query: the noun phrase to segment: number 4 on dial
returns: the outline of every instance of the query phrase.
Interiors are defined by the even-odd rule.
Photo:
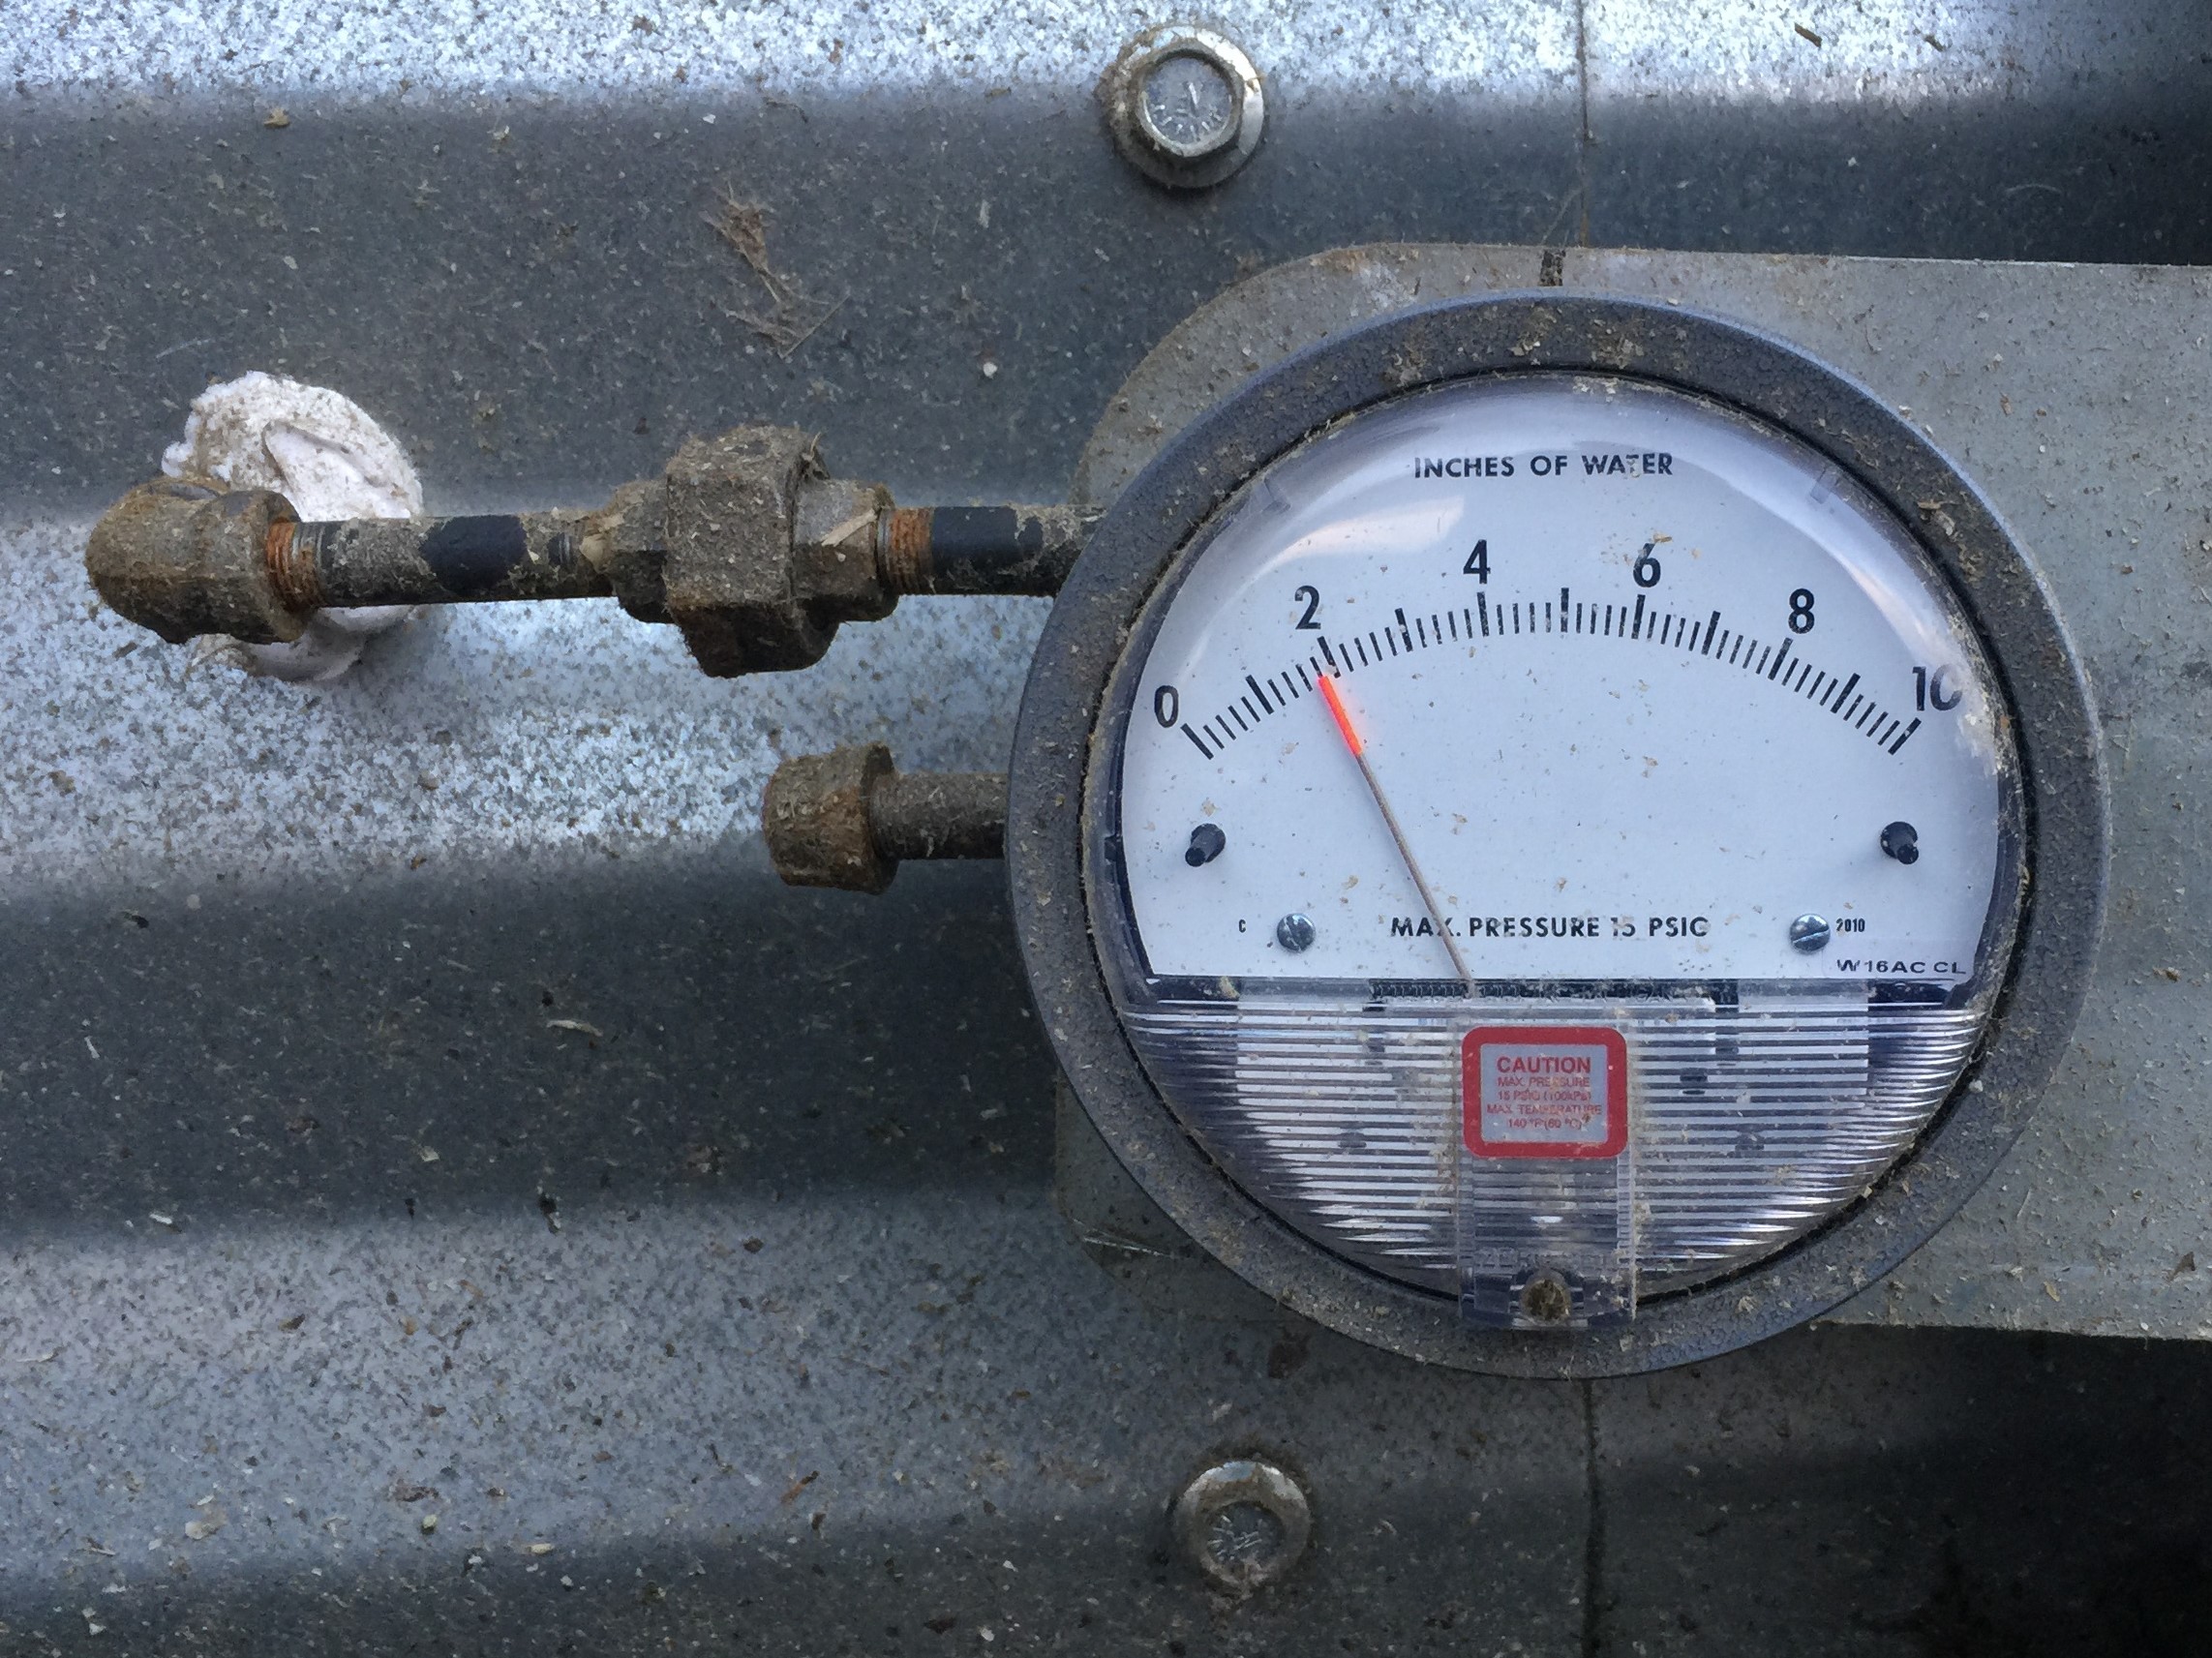
[[[1463,573],[1476,576],[1479,585],[1486,585],[1490,571],[1490,563],[1486,538],[1477,541],[1463,567]]]

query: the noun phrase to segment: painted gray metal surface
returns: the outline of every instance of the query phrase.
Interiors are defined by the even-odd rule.
[[[14,591],[37,597],[9,619],[15,674],[0,689],[11,731],[1,839],[17,901],[65,889],[133,914],[228,882],[256,891],[294,878],[430,882],[491,872],[510,859],[552,872],[600,860],[704,871],[751,836],[760,790],[778,756],[883,733],[910,768],[997,766],[1040,607],[1028,601],[911,601],[891,623],[848,629],[819,671],[717,687],[695,674],[672,639],[596,604],[430,615],[346,681],[309,694],[203,668],[90,609],[74,555],[82,528],[54,525],[9,538]],[[2190,747],[2203,633],[2183,628],[2212,570],[2201,476],[2207,437],[2192,398],[2206,366],[2207,278],[2186,270],[1974,266],[1571,253],[1561,273],[1570,286],[1679,298],[1776,330],[1894,398],[1986,487],[2038,554],[2088,662],[2112,740],[2116,838],[2112,935],[2081,1044],[2025,1144],[1960,1223],[1851,1316],[2103,1332],[2205,1335],[2207,1276],[2177,1267],[2195,1252],[2204,1145],[2191,1112],[2207,971],[2181,837],[2201,798]],[[1099,494],[1164,430],[1319,325],[1347,292],[1375,309],[1470,287],[1532,286],[1537,255],[1507,249],[1322,258],[1320,299],[1285,272],[1239,289],[1173,339],[1115,402],[1080,475]]]
[[[440,508],[586,501],[656,467],[684,434],[765,416],[818,426],[835,464],[920,501],[1055,496],[1114,388],[1175,319],[1256,269],[1377,238],[2212,264],[2212,77],[2194,7],[2038,5],[1807,15],[1817,47],[1763,8],[1212,8],[1269,75],[1269,135],[1250,167],[1213,196],[1170,201],[1114,159],[1089,96],[1135,13],[782,9],[78,6],[0,9],[0,517],[11,593],[0,661],[0,1651],[1565,1651],[2183,1652],[2205,1623],[2206,1454],[2184,1402],[2203,1390],[2206,1347],[1929,1330],[1810,1331],[1698,1371],[1580,1391],[1433,1374],[1215,1297],[1133,1295],[1074,1247],[1051,1205],[1050,1090],[991,872],[916,867],[881,900],[783,890],[741,830],[776,750],[880,736],[909,764],[993,763],[1035,609],[909,606],[805,678],[713,687],[612,608],[425,622],[327,693],[247,685],[90,619],[73,556],[92,513],[147,471],[205,379],[261,366],[342,387],[405,437]],[[1194,1467],[1250,1439],[1295,1459],[1313,1481],[1319,1544],[1298,1596],[1224,1610],[1165,1551],[1165,1504]],[[2113,1048],[2101,1099],[2151,1102],[2067,1127],[2050,1157],[2105,1160],[2062,1267],[2199,1212],[2187,1168],[2154,1178],[2146,1122],[2186,1134],[2178,1057]],[[788,359],[735,317],[764,296],[701,219],[725,190],[768,207],[771,257],[837,313]],[[2187,596],[2110,575],[2135,684],[2129,775],[2188,765],[2178,712],[2148,740]],[[1998,1232],[1942,1315],[2068,1317]],[[2170,896],[2150,884],[2117,919],[2175,1002],[2200,995]],[[2141,829],[2155,874],[2195,848],[2179,812]],[[1971,318],[1930,289],[1917,325],[1931,355]],[[2117,1004],[2084,1038],[2172,1039]]]
[[[844,629],[816,675],[760,677],[736,689],[702,676],[674,629],[634,623],[609,600],[426,611],[339,682],[308,689],[243,678],[100,610],[80,568],[86,523],[44,520],[0,532],[0,583],[19,597],[7,632],[45,658],[37,670],[0,674],[0,716],[15,738],[0,756],[0,889],[15,898],[83,883],[117,893],[203,891],[219,878],[259,888],[292,879],[403,879],[436,867],[450,879],[514,862],[550,871],[618,861],[699,867],[757,834],[761,792],[780,757],[892,729],[906,769],[959,769],[1000,766],[1042,601],[906,599],[891,623]]]
[[[565,491],[575,502],[657,467],[683,434],[769,416],[818,425],[837,465],[922,497],[1038,498],[1060,487],[1105,397],[1174,318],[1251,271],[1334,246],[1386,240],[1536,242],[1962,257],[2212,262],[2212,75],[2195,7],[2147,1],[2090,14],[2059,3],[1954,8],[1934,24],[1888,5],[1817,19],[1818,46],[1763,7],[1536,4],[1450,8],[1241,5],[1208,12],[1251,50],[1269,86],[1269,134],[1252,164],[1223,190],[1178,200],[1135,176],[1106,142],[1091,87],[1137,18],[1115,8],[1042,8],[1013,23],[997,8],[639,9],[626,18],[592,7],[79,6],[19,0],[0,14],[0,63],[14,91],[0,141],[0,187],[18,209],[0,219],[0,464],[15,508],[104,505],[175,435],[183,404],[208,380],[257,367],[339,386],[406,435],[427,478],[479,496]],[[832,317],[787,359],[740,318],[769,310],[761,287],[703,220],[727,192],[768,210],[769,258]]]
[[[866,1603],[910,1624],[942,1599],[995,1633],[1049,1623],[1104,1549],[1163,1580],[1096,1639],[1196,1622],[1202,1600],[1152,1557],[1182,1462],[1256,1435],[1308,1460],[1340,1525],[1375,1498],[1365,1476],[1409,1420],[1495,1416],[1550,1457],[1520,1472],[1504,1531],[1541,1593],[1484,1610],[1501,1639],[1581,1627],[1591,1513],[1557,1522],[1557,1492],[1594,1490],[1566,1394],[1404,1394],[1458,1386],[1241,1307],[1120,1299],[1066,1239],[1042,1191],[1045,1078],[987,874],[918,869],[886,901],[787,893],[766,878],[743,799],[779,746],[817,745],[864,721],[926,764],[982,764],[1002,732],[1036,606],[918,606],[849,637],[813,676],[711,686],[660,636],[597,606],[436,616],[349,679],[311,694],[201,670],[92,616],[71,555],[81,526],[45,525],[13,539],[24,608],[11,623],[11,742],[7,1005],[16,1012],[0,1165],[13,1235],[4,1333],[17,1476],[14,1599],[82,1595],[106,1629],[229,1631],[250,1606],[312,1606],[318,1570],[372,1586],[459,1582],[436,1619],[532,1617],[563,1574],[590,1596],[588,1628],[711,1554],[723,1586],[685,1603],[709,1625],[801,1562],[865,1573],[951,1518],[894,1507],[918,1477],[993,1503],[1013,1530]],[[1563,281],[1697,299],[1792,334],[1883,388],[1884,357],[1910,365],[1912,407],[2018,518],[2017,476],[2047,497],[2034,542],[2081,639],[2115,731],[2120,926],[2066,1080],[2014,1159],[1960,1221],[1851,1314],[1901,1321],[2200,1334],[2200,1281],[2170,1269],[2195,1244],[2186,1087],[2138,1074],[2124,1116],[2102,1085],[2128,1041],[2187,1077],[2205,966],[2190,950],[2185,891],[2144,900],[2187,813],[2188,637],[2156,653],[2210,529],[2201,505],[2113,495],[2142,466],[2176,489],[2199,430],[2185,407],[2197,274],[1570,254]],[[1418,1536],[1427,1571],[1492,1581],[1496,1560],[1443,1519],[1470,1470],[1425,1459],[1407,1475],[1415,1507],[1360,1520],[1372,1537]],[[1533,253],[1445,249],[1369,256],[1357,265],[1369,305],[1490,279],[1517,286]],[[1379,1440],[1325,1457],[1341,1408],[1267,1373],[1318,1341],[1383,1398]],[[1332,1552],[1316,1559],[1318,1626],[1401,1627],[1400,1600],[1338,1601],[1379,1568]],[[948,1425],[1057,1397],[1015,1432],[1028,1464],[1109,1492],[1076,1512],[1047,1472],[1015,1483],[997,1435],[946,1438]],[[1279,340],[1320,315],[1286,272],[1223,303],[1260,306]],[[2120,352],[2115,377],[2070,407],[2032,401],[2056,374]],[[1076,1540],[1044,1559],[1050,1603],[1020,1598],[1021,1547],[1050,1536],[1049,1509]],[[1218,1334],[1249,1391],[1181,1401]],[[1265,344],[1227,326],[1207,336],[1226,382]],[[2038,358],[2105,315],[2124,319],[2097,351]],[[982,1302],[994,1320],[948,1348],[941,1321]],[[2079,1199],[2128,1183],[2133,1228]],[[839,1457],[841,1486],[767,1498]],[[1137,377],[1120,419],[1172,416]],[[180,1563],[206,1586],[164,1598]],[[2128,577],[2145,609],[2109,614]],[[67,1491],[57,1533],[35,1507]]]
[[[977,4],[932,6],[902,0],[862,8],[818,4],[609,11],[587,0],[531,0],[483,13],[465,6],[356,7],[334,0],[289,0],[247,19],[223,0],[197,0],[102,17],[45,2],[15,10],[0,39],[1,60],[21,79],[141,92],[182,84],[202,92],[246,89],[361,98],[389,94],[403,78],[427,94],[695,95],[733,88],[876,93],[894,88],[981,89],[1025,84],[1086,89],[1130,37],[1160,20],[1149,7],[1053,0],[1008,9]],[[1246,2],[1208,15],[1294,83],[1318,88],[1478,88],[1504,98],[1574,77],[1577,39],[1574,9],[1529,0],[1475,10],[1410,8],[1385,15],[1335,1],[1273,7]],[[1965,75],[1993,73],[2004,46],[2024,35],[2064,46],[2038,19],[2024,31],[1995,18],[1960,43]]]

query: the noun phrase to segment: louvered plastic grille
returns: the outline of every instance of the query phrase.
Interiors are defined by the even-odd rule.
[[[1706,1281],[1762,1258],[1846,1208],[1910,1146],[1955,1086],[1983,1025],[1980,1010],[1871,1002],[1869,986],[1740,985],[1735,1006],[1682,999],[1612,1002],[1479,999],[1382,1006],[1246,985],[1238,1001],[1168,1002],[1125,1011],[1133,1040],[1171,1107],[1209,1153],[1255,1199],[1317,1242],[1394,1279],[1448,1292],[1453,1288],[1461,1091],[1459,1039],[1474,1024],[1615,1025],[1628,1041],[1635,1224],[1642,1295]],[[1487,1167],[1474,1203],[1500,1211],[1542,1202],[1557,1170],[1533,1161]]]

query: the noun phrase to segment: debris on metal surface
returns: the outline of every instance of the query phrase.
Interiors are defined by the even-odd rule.
[[[1010,30],[1003,11],[889,1],[768,26],[741,9],[609,16],[580,0],[446,11],[282,0],[256,51],[213,0],[84,14],[38,1],[0,16],[18,109],[6,293],[18,374],[44,355],[47,390],[3,427],[15,517],[0,528],[13,682],[0,688],[19,1017],[0,1087],[11,1106],[13,1368],[15,1640],[107,1632],[129,1646],[447,1643],[557,1616],[580,1646],[645,1652],[681,1634],[880,1647],[887,1627],[1087,1650],[1335,1647],[1338,1630],[1468,1650],[1962,1645],[2139,1652],[2202,1618],[2191,1585],[2205,1457],[2172,1403],[2202,1382],[2201,1347],[1922,1330],[1806,1332],[1727,1364],[1573,1394],[1377,1361],[1328,1335],[1157,1315],[1064,1248],[1021,1107],[1049,1082],[1016,1044],[984,1065],[927,1044],[1020,1030],[982,869],[924,869],[870,907],[767,889],[754,806],[779,755],[881,735],[916,766],[997,766],[1042,604],[917,605],[840,639],[809,677],[716,682],[611,605],[452,607],[388,639],[325,694],[198,674],[94,600],[73,567],[94,511],[136,474],[201,378],[291,358],[386,412],[408,413],[439,513],[497,512],[652,471],[669,435],[784,413],[913,498],[1055,498],[1089,418],[1167,320],[1252,268],[1376,234],[1704,249],[2202,263],[2200,18],[2188,7],[1965,7],[1924,37],[1884,9],[1821,18],[1818,52],[1766,8],[1491,8],[1251,7],[1208,11],[1269,69],[1270,161],[1210,196],[1149,190],[1106,152],[1090,88],[1139,15],[1090,6]],[[1894,1323],[2208,1334],[2188,1016],[2207,978],[2192,896],[2166,898],[2169,777],[2196,822],[2185,700],[2153,694],[2189,648],[2190,568],[2137,514],[2118,584],[2088,531],[2053,581],[2109,601],[2096,627],[2128,808],[2131,898],[2155,919],[2116,954],[2076,1074],[1960,1228],[1859,1306]],[[1997,442],[2070,332],[1993,340],[1965,304],[1922,326],[1927,269],[1805,259],[1783,273],[1822,334],[1864,336],[1855,369],[1964,443]],[[1175,1558],[1159,1499],[1257,1424],[1299,1456],[1326,1523],[1319,1570],[1227,1612]],[[778,256],[809,201],[804,265],[846,307],[789,361],[722,317],[742,272],[697,217],[718,178],[773,180]],[[206,1133],[76,1044],[79,1017],[137,1032],[144,1076],[187,1059],[263,1119]],[[2167,474],[2194,476],[2196,354],[2167,348],[2110,420]],[[2136,315],[2141,338],[2194,339],[2176,272],[2081,272],[2077,317]],[[225,1047],[185,985],[296,985],[285,1042]],[[434,1540],[379,1515],[395,1454],[421,1479],[467,1470]],[[559,1239],[503,1172],[550,1167],[607,1193]],[[2061,527],[2092,488],[2097,434],[2058,409],[2049,486]],[[247,1492],[188,1583],[177,1511],[218,1482]],[[537,1054],[601,1065],[668,1009],[666,1044],[619,1095]],[[247,208],[288,220],[296,289],[218,223]],[[362,877],[417,907],[364,924],[323,959],[341,896]],[[540,1030],[533,972],[613,1035],[606,1053]],[[819,1447],[833,1524],[810,1534],[775,1499]],[[449,1345],[443,1374],[379,1324],[387,1284]],[[906,1127],[896,1170],[840,1107],[861,1093]],[[972,1307],[910,1287],[921,1260],[989,1276]],[[654,1182],[689,1142],[729,1148],[671,1204]],[[418,1164],[413,1100],[436,1090],[443,1163]],[[956,284],[974,322],[898,332]],[[759,989],[791,962],[807,984],[780,1024]],[[304,1111],[292,1086],[318,1035],[330,1089]],[[1627,257],[1691,293],[1705,256]],[[402,1215],[384,1165],[449,1194]],[[219,1136],[259,1162],[210,1175],[194,1151]],[[1135,1261],[1228,1292],[1164,1243]],[[808,1138],[743,1150],[806,1099]],[[213,1224],[147,1238],[148,1202]],[[773,1068],[828,1021],[861,1035]],[[161,1547],[111,1599],[84,1579],[136,1559]],[[500,1059],[501,982],[527,1038]],[[275,1030],[249,987],[238,1031]],[[561,1538],[541,1578],[524,1545]],[[350,994],[314,1001],[333,962]]]
[[[716,233],[738,256],[764,291],[769,302],[769,311],[726,308],[727,314],[769,343],[780,356],[788,358],[842,308],[843,300],[824,301],[809,293],[796,278],[774,265],[768,255],[767,212],[757,203],[742,199],[725,188],[714,210],[706,218]]]

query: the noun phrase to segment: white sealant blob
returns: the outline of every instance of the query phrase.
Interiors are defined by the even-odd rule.
[[[164,452],[163,468],[167,475],[210,479],[230,487],[269,489],[282,493],[305,520],[413,516],[424,509],[419,476],[400,444],[358,406],[335,391],[255,371],[204,390],[192,404],[183,437]],[[340,676],[357,660],[369,637],[397,625],[413,614],[413,606],[321,610],[313,616],[300,639],[288,644],[249,645],[226,638],[203,643],[203,655],[232,661],[249,672],[293,682],[322,682]]]

